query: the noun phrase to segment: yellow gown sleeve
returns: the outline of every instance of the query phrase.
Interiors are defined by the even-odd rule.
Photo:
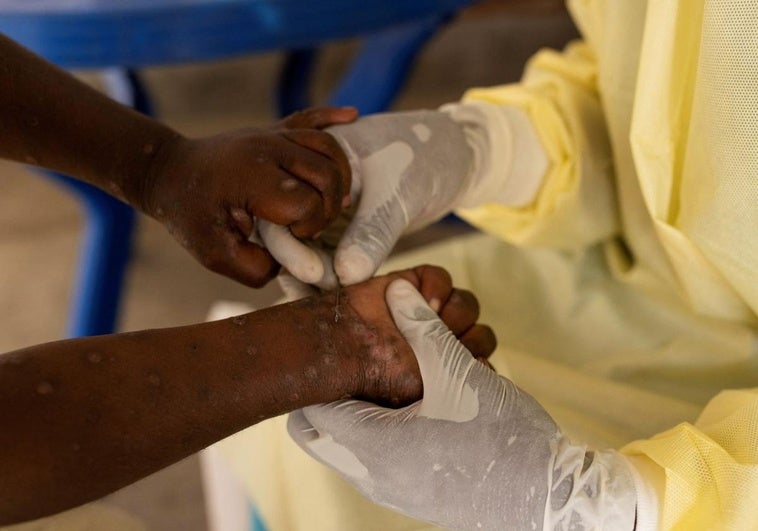
[[[591,49],[583,41],[568,45],[563,53],[545,49],[531,59],[520,83],[490,88],[471,89],[464,95],[463,102],[476,101],[520,107],[530,116],[549,159],[549,168],[533,204],[518,208],[495,204],[457,211],[459,215],[484,231],[516,244],[553,247],[561,249],[576,250],[606,239],[617,232],[617,218],[613,179],[613,162],[596,84],[596,65]]]
[[[657,490],[663,498],[659,500],[659,524],[662,529],[682,530],[697,529],[758,529],[758,512],[755,501],[758,494],[758,388],[724,391],[711,400],[695,423],[683,423],[649,439],[630,443],[621,450],[627,456],[645,456],[660,468]]]

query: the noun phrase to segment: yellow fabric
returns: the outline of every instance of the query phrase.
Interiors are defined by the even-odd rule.
[[[595,86],[595,65],[586,45],[578,43],[569,47],[564,55],[548,50],[541,52],[530,62],[529,73],[522,84],[486,89],[474,89],[467,92],[464,101],[482,101],[520,106],[529,114],[537,128],[551,165],[537,198],[529,207],[517,209],[495,204],[473,209],[460,210],[459,214],[472,223],[503,239],[515,243],[577,250],[607,238],[617,232],[617,217],[611,181],[612,161],[603,119]]]
[[[109,506],[103,503],[91,503],[53,516],[11,526],[0,526],[0,531],[131,531],[146,531],[146,527],[139,521],[119,508]]]
[[[694,425],[684,424],[660,434],[649,440],[634,442],[623,449],[624,453],[631,455],[646,455],[663,469],[666,477],[663,502],[662,527],[666,529],[758,529],[758,512],[753,501],[758,490],[758,399],[758,389],[726,391],[712,400]]]
[[[605,246],[620,279],[676,300],[684,298],[697,312],[758,325],[758,229],[757,144],[758,122],[758,4],[749,0],[688,0],[652,2],[613,0],[579,0],[569,4],[586,41],[569,46],[563,54],[545,50],[531,59],[521,84],[469,91],[464,99],[519,106],[530,114],[553,164],[535,204],[524,210],[495,205],[460,212],[462,216],[484,230],[513,243],[576,249],[616,234]],[[609,204],[617,205],[620,231],[608,221]]]
[[[657,491],[663,493],[659,517],[664,528],[756,529],[758,522],[754,501],[758,495],[758,396],[758,345],[758,4],[753,0],[579,0],[568,3],[585,39],[561,52],[543,51],[530,61],[521,84],[470,91],[465,98],[521,107],[531,116],[552,163],[535,203],[521,210],[491,205],[460,213],[490,235],[481,234],[399,257],[385,269],[430,262],[449,268],[457,284],[476,292],[482,304],[482,320],[493,326],[501,344],[493,364],[541,402],[572,439],[596,447],[614,447],[657,464]],[[281,419],[271,423],[262,445],[247,453],[243,476],[272,530],[411,529],[425,526],[369,506],[336,478],[289,443]],[[244,439],[235,443],[244,455]]]

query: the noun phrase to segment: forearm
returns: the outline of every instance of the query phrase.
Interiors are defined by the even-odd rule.
[[[180,136],[175,131],[110,99],[0,34],[0,58],[2,69],[0,80],[0,157],[53,169],[88,182],[141,209],[141,198],[152,161],[166,142]]]
[[[38,346],[0,356],[0,446],[4,449],[0,458],[0,525],[50,514],[95,499],[147,475],[251,424],[309,404],[333,400],[348,393],[343,380],[350,369],[338,360],[314,325],[319,310],[298,304],[276,307],[235,319],[185,327],[63,341]],[[293,323],[310,323],[309,329],[293,330]]]

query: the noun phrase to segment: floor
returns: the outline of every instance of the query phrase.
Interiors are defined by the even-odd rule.
[[[78,204],[55,185],[17,165],[0,161],[0,313],[4,316],[0,332],[0,352],[63,337],[82,224]],[[440,32],[421,54],[409,82],[393,108],[398,109],[433,108],[445,102],[456,100],[467,87],[493,85],[518,79],[525,60],[540,46],[560,47],[575,32],[563,11],[545,7],[548,15],[496,8],[467,13]],[[282,56],[278,53],[239,58],[216,63],[149,69],[144,77],[156,101],[161,118],[187,135],[204,135],[244,126],[263,126],[273,120],[271,95]],[[164,327],[203,321],[212,302],[221,299],[245,301],[260,306],[279,296],[273,285],[260,291],[250,290],[204,270],[187,255],[156,222],[142,217],[139,224],[120,325],[121,330]],[[206,529],[202,487],[197,460],[194,456],[107,497],[108,502],[130,511],[154,530],[202,531]],[[345,42],[329,46],[322,57],[313,93],[318,102],[355,50],[355,43]],[[422,234],[406,245],[415,245],[452,233],[447,227],[437,228]],[[94,75],[81,72],[83,79],[96,83]]]

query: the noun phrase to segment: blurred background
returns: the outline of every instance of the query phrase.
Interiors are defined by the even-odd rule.
[[[0,161],[0,307],[4,316],[0,328],[0,353],[65,337],[65,329],[82,231],[83,216],[76,200],[55,183],[12,163]],[[517,80],[528,57],[541,47],[559,48],[577,34],[559,0],[487,0],[469,8],[436,33],[417,58],[411,75],[392,109],[432,108],[459,98],[465,89],[474,86],[489,86]],[[158,116],[183,134],[194,136],[208,135],[235,128],[265,126],[276,120],[273,101],[276,80],[283,61],[283,53],[265,53],[216,62],[144,69],[144,80],[155,103]],[[140,216],[125,288],[119,331],[176,326],[204,320],[212,303],[220,299],[245,302],[257,307],[268,305],[280,295],[274,284],[256,292],[202,269],[155,221]],[[130,511],[154,530],[202,531],[206,529],[202,487],[197,460],[194,456],[107,497],[108,502]],[[356,51],[355,41],[329,43],[319,60],[313,91],[316,103],[322,99]],[[416,246],[458,232],[463,226],[441,225],[416,235],[400,247]],[[99,87],[99,77],[93,72],[76,72],[82,79]]]

